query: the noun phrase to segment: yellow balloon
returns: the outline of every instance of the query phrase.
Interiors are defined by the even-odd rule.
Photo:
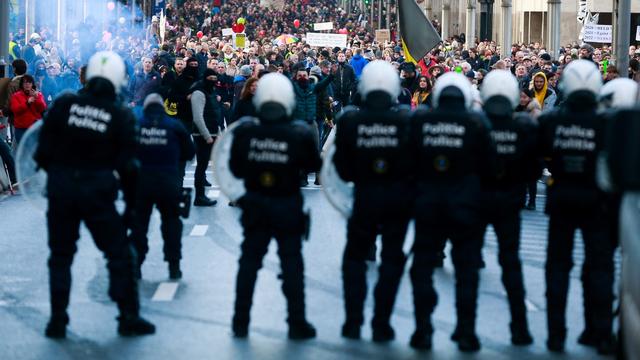
[[[243,18],[241,17],[237,19],[237,24],[243,24],[243,26],[246,22],[247,21]]]

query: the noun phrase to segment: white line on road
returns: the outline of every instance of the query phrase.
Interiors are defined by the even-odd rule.
[[[190,236],[204,236],[207,232],[209,226],[207,225],[195,225],[190,234]]]
[[[209,190],[209,192],[207,194],[208,197],[211,198],[218,198],[220,194],[220,191],[218,190]]]
[[[184,174],[195,174],[195,170],[188,170],[184,172],[186,173]],[[212,171],[208,170],[204,172],[207,174],[211,174],[214,172]]]
[[[159,284],[159,285],[151,300],[154,301],[172,301],[178,289],[179,283],[175,282],[163,282]]]

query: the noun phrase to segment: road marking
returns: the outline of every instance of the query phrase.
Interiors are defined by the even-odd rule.
[[[163,282],[159,284],[159,285],[151,300],[154,301],[172,301],[178,289],[179,283],[175,282]]]
[[[188,170],[184,172],[186,173],[184,174],[195,174],[195,170]],[[207,174],[212,174],[213,172],[214,171],[208,170],[204,172]]]
[[[195,178],[193,177],[186,177],[182,180],[187,181],[195,181]]]
[[[190,234],[190,236],[204,236],[207,232],[209,226],[207,225],[195,225]]]
[[[528,299],[525,298],[525,304],[529,312],[536,312],[541,310],[532,302]]]
[[[209,190],[209,192],[207,194],[208,197],[211,198],[218,198],[220,194],[220,191],[218,190]]]

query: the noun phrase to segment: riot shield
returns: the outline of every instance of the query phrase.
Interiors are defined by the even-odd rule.
[[[16,159],[16,170],[19,190],[33,207],[43,212],[47,210],[47,196],[46,192],[47,176],[46,172],[38,167],[33,157],[37,148],[43,121],[36,121],[28,130],[22,138],[17,151]]]
[[[235,177],[231,171],[229,164],[231,153],[231,149],[234,139],[234,131],[240,127],[252,124],[258,124],[258,119],[250,117],[244,117],[231,125],[217,140],[212,152],[212,160],[215,179],[221,190],[230,200],[235,202],[243,196],[246,191],[243,180]]]
[[[325,146],[324,159],[320,175],[324,193],[330,202],[344,217],[349,218],[351,215],[353,208],[353,195],[354,187],[353,183],[344,181],[340,177],[334,164],[333,159],[336,149],[334,142],[334,138],[330,138]]]

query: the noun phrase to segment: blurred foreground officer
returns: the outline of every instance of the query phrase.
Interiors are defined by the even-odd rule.
[[[403,251],[403,245],[410,217],[413,193],[409,181],[411,158],[408,146],[408,111],[393,107],[400,92],[399,79],[395,68],[381,60],[368,64],[363,71],[358,90],[363,99],[362,110],[347,110],[341,117],[336,133],[334,162],[336,170],[343,180],[353,182],[355,186],[352,214],[348,221],[346,246],[342,265],[346,320],[342,328],[342,337],[359,340],[361,327],[364,321],[363,308],[367,292],[366,273],[367,269],[366,260],[378,234],[382,235],[381,262],[378,281],[374,290],[375,306],[372,321],[373,341],[380,342],[393,340],[395,336],[390,320],[398,288],[404,269],[406,257]]]
[[[110,276],[109,295],[118,305],[120,311],[118,331],[123,336],[143,335],[155,333],[155,326],[139,316],[139,301],[137,285],[134,276],[133,251],[126,238],[125,222],[131,218],[136,176],[139,166],[134,156],[136,145],[135,121],[131,112],[116,102],[117,94],[125,80],[125,64],[117,54],[110,52],[98,52],[88,62],[86,91],[81,95],[66,95],[56,101],[45,118],[35,158],[38,165],[48,172],[47,192],[49,201],[47,217],[50,249],[51,253],[49,260],[50,278],[51,318],[46,330],[45,336],[64,339],[69,318],[66,311],[69,301],[71,282],[71,266],[76,249],[81,220],[87,226],[97,246],[105,255]],[[124,220],[118,213],[114,205],[118,192],[118,182],[113,170],[118,172],[127,205]]]
[[[511,340],[514,345],[527,345],[534,342],[528,330],[522,269],[519,253],[521,226],[520,209],[525,196],[527,182],[536,181],[542,170],[537,155],[537,126],[529,116],[514,112],[520,100],[517,79],[507,70],[493,70],[484,79],[481,92],[485,112],[491,123],[491,136],[496,146],[497,155],[495,176],[486,179],[483,183],[484,231],[485,235],[488,224],[492,225],[497,236],[499,248],[498,260],[502,268],[502,281],[507,293],[511,315]]]
[[[585,328],[579,339],[581,343],[597,347],[599,354],[611,354],[615,348],[612,335],[613,267],[613,244],[609,237],[609,214],[606,208],[606,196],[596,185],[596,160],[603,143],[603,117],[596,114],[597,106],[596,97],[602,85],[602,79],[596,66],[591,61],[577,60],[566,67],[561,80],[560,89],[566,100],[562,107],[540,117],[540,147],[552,175],[548,183],[546,212],[550,216],[546,269],[546,285],[548,332],[547,348],[555,352],[563,352],[566,335],[566,322],[565,315],[570,272],[573,265],[572,256],[575,231],[580,228],[584,242],[585,256],[582,281],[585,307]]]
[[[301,251],[303,235],[308,225],[308,220],[303,211],[303,199],[299,187],[299,173],[317,171],[321,164],[314,132],[305,123],[293,122],[291,116],[296,103],[291,82],[281,74],[267,74],[259,81],[254,100],[260,123],[248,122],[235,130],[229,163],[232,174],[245,181],[246,194],[236,202],[243,210],[241,221],[245,238],[241,246],[242,252],[239,263],[236,287],[235,313],[233,318],[232,329],[236,337],[247,337],[250,318],[250,312],[257,273],[260,268],[272,237],[276,238],[282,270],[282,289],[288,303],[289,339],[308,339],[316,336],[316,329],[306,321],[304,291],[304,265]]]
[[[141,277],[140,269],[149,249],[147,236],[150,218],[154,204],[158,209],[161,215],[161,230],[164,242],[163,252],[165,261],[169,262],[169,278],[174,279],[180,279],[182,274],[180,269],[182,226],[179,205],[181,198],[181,184],[179,164],[192,159],[195,153],[195,148],[187,131],[181,123],[165,114],[162,97],[156,93],[147,96],[144,102],[144,115],[140,123],[138,155],[141,165],[141,171],[136,192],[136,215],[132,226],[131,239],[137,253],[137,277]]]
[[[455,268],[456,290],[457,327],[451,339],[458,342],[459,349],[463,351],[476,351],[480,349],[480,343],[475,331],[476,311],[479,277],[478,270],[481,264],[482,225],[481,210],[481,175],[492,170],[495,153],[485,119],[479,114],[475,114],[470,111],[473,99],[470,83],[463,75],[448,72],[439,79],[434,90],[434,110],[430,112],[423,109],[416,111],[412,118],[411,129],[417,186],[415,213],[416,220],[415,229],[414,257],[410,273],[413,286],[416,324],[416,330],[411,339],[410,346],[419,349],[430,350],[433,330],[430,318],[438,300],[432,281],[433,270],[440,257],[442,239],[450,239],[452,243],[452,260]]]

